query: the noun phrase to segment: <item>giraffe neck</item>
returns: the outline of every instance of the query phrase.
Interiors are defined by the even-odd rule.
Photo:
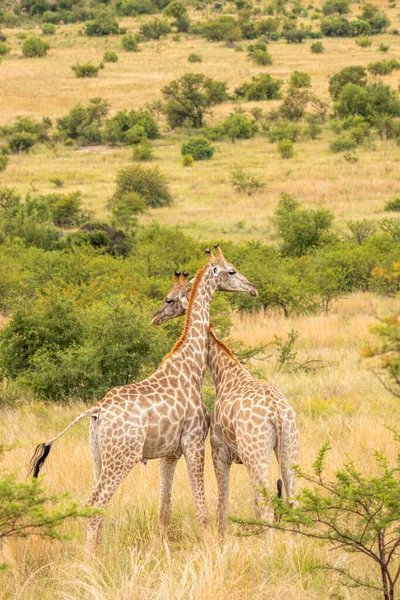
[[[218,393],[222,387],[226,387],[231,379],[237,383],[238,379],[248,379],[251,375],[233,354],[227,346],[217,338],[214,332],[210,329],[209,336],[208,365],[212,376],[218,397]]]
[[[189,301],[189,305],[187,310],[184,329],[180,338],[171,351],[164,359],[163,363],[164,365],[181,363],[181,366],[188,369],[193,377],[197,375],[202,379],[206,368],[208,348],[208,333],[210,317],[210,305],[213,293],[216,288],[215,281],[210,268],[207,265],[196,274]]]

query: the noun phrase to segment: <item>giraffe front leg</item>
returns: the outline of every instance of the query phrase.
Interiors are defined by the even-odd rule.
[[[167,535],[167,530],[170,523],[172,511],[171,502],[171,498],[173,479],[177,463],[180,458],[174,458],[164,457],[160,459],[159,467],[160,477],[160,494],[159,517],[159,525],[161,538],[165,539]]]
[[[212,447],[212,457],[218,488],[218,499],[217,520],[218,532],[220,539],[224,538],[227,529],[229,510],[229,497],[230,475],[230,470],[231,464],[223,460],[219,448]]]
[[[188,435],[182,438],[182,449],[186,461],[188,472],[190,486],[194,501],[196,520],[203,538],[206,532],[209,528],[209,514],[205,498],[204,477],[205,453],[204,435],[201,431],[201,435]]]

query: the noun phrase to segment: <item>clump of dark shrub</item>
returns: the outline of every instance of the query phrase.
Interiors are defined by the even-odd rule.
[[[58,138],[63,141],[74,140],[80,145],[101,143],[102,136],[101,129],[105,118],[108,113],[109,108],[108,104],[99,98],[93,98],[87,107],[78,104],[73,107],[65,117],[57,119]]]
[[[202,62],[202,58],[200,55],[193,53],[188,56],[188,62],[194,63],[198,63]]]
[[[315,54],[321,54],[324,52],[324,48],[322,42],[313,42],[310,47],[311,52]]]
[[[139,47],[137,39],[131,34],[129,33],[123,36],[121,41],[122,47],[126,52],[137,52],[139,51]]]
[[[390,212],[399,212],[400,210],[400,197],[397,197],[396,199],[390,200],[385,203],[384,210]]]
[[[0,128],[1,134],[6,138],[10,151],[14,153],[29,151],[34,145],[40,142],[45,142],[49,141],[49,131],[52,124],[49,118],[44,117],[41,122],[35,121],[27,117],[18,117],[12,126],[4,126]]]
[[[119,25],[118,23],[112,14],[106,11],[100,11],[96,14],[94,19],[89,21],[85,24],[84,31],[85,35],[92,37],[100,37],[112,35],[117,35],[119,32]]]
[[[143,24],[140,28],[140,33],[146,41],[151,39],[158,40],[163,36],[168,34],[172,31],[168,21],[163,19],[155,18]]]
[[[337,99],[343,87],[349,83],[364,87],[367,85],[367,72],[364,66],[349,66],[332,76],[329,80],[329,93],[334,100]]]
[[[116,5],[116,9],[118,13],[123,16],[135,16],[143,14],[152,14],[157,11],[157,7],[149,0],[117,0]]]
[[[4,41],[0,41],[0,56],[4,56],[10,52],[11,51],[11,47]]]
[[[92,63],[77,63],[71,67],[75,74],[76,78],[96,78],[100,69],[100,66],[96,66]]]
[[[43,23],[42,26],[41,25],[43,35],[54,35],[56,32],[56,28],[54,24],[50,23]]]
[[[111,206],[121,197],[131,192],[135,192],[144,199],[146,206],[153,208],[167,206],[172,203],[172,198],[165,176],[159,171],[158,167],[152,168],[144,167],[140,165],[132,165],[119,171],[116,181],[117,189],[110,202]]]
[[[119,111],[105,123],[103,136],[106,141],[114,144],[117,143],[128,144],[137,143],[145,139],[155,139],[159,137],[159,128],[154,118],[150,112],[144,109],[127,111],[127,110]]]
[[[48,43],[37,37],[31,37],[26,39],[22,45],[22,52],[24,57],[42,57],[46,55],[48,50],[50,49],[50,45]]]
[[[211,159],[215,151],[208,140],[203,137],[193,137],[187,142],[183,144],[181,148],[181,152],[182,156],[190,154],[195,161],[202,160],[206,160]]]
[[[254,136],[257,128],[253,120],[246,115],[239,113],[231,113],[227,118],[222,125],[222,130],[225,136],[229,137],[233,142],[237,139],[248,139]]]
[[[115,52],[111,51],[106,51],[104,52],[103,61],[106,62],[114,63],[118,62],[118,56]]]
[[[222,41],[231,42],[239,41],[242,37],[242,33],[238,24],[234,18],[230,16],[220,16],[218,19],[201,23],[192,28],[194,33],[199,34],[204,37],[209,41],[216,42]]]
[[[244,97],[249,101],[280,99],[280,89],[283,85],[283,81],[278,79],[274,79],[270,74],[262,74],[257,76],[253,76],[250,82],[243,83],[240,87],[235,90],[235,94],[240,97]]]

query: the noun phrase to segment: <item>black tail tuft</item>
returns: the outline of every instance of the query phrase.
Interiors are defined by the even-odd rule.
[[[41,468],[45,461],[49,453],[51,448],[51,444],[42,443],[38,445],[35,450],[34,454],[30,462],[30,469],[29,474],[32,473],[33,478],[37,478],[40,472]]]
[[[282,497],[282,481],[283,480],[279,479],[277,481],[277,488],[278,498],[281,499]]]

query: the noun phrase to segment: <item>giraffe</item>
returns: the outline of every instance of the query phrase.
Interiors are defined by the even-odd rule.
[[[204,490],[204,465],[205,441],[209,426],[209,417],[202,401],[201,390],[206,365],[210,302],[215,291],[245,292],[253,296],[258,295],[255,287],[227,261],[216,264],[210,262],[196,273],[187,307],[185,325],[181,336],[153,375],[141,382],[113,388],[102,400],[83,412],[57,436],[37,447],[31,462],[33,476],[37,477],[53,443],[84,417],[90,417],[90,446],[94,469],[94,484],[87,505],[102,509],[107,505],[122,481],[136,464],[152,459],[160,458],[160,497],[159,520],[161,535],[165,537],[171,516],[171,489],[174,472],[178,461],[182,454],[186,460],[191,490],[194,500],[196,520],[203,534],[208,527],[209,519]],[[89,523],[87,537],[87,550],[92,553],[100,543],[103,520],[102,514],[92,517]]]
[[[279,470],[283,478],[287,499],[291,502],[295,492],[295,475],[292,468],[298,461],[299,453],[298,435],[295,413],[279,390],[256,381],[225,344],[219,340],[210,324],[209,333],[208,364],[216,390],[216,400],[211,416],[211,436],[212,456],[219,492],[217,519],[220,537],[224,537],[228,521],[230,470],[232,463],[244,464],[255,488],[255,510],[257,518],[272,519],[271,510],[262,501],[262,489],[268,488],[269,465],[273,449],[277,455]],[[184,271],[182,280],[175,274],[173,287],[153,319],[153,323],[158,325],[168,320],[185,314],[190,290],[187,272]],[[278,479],[278,494],[281,495],[282,481]]]

